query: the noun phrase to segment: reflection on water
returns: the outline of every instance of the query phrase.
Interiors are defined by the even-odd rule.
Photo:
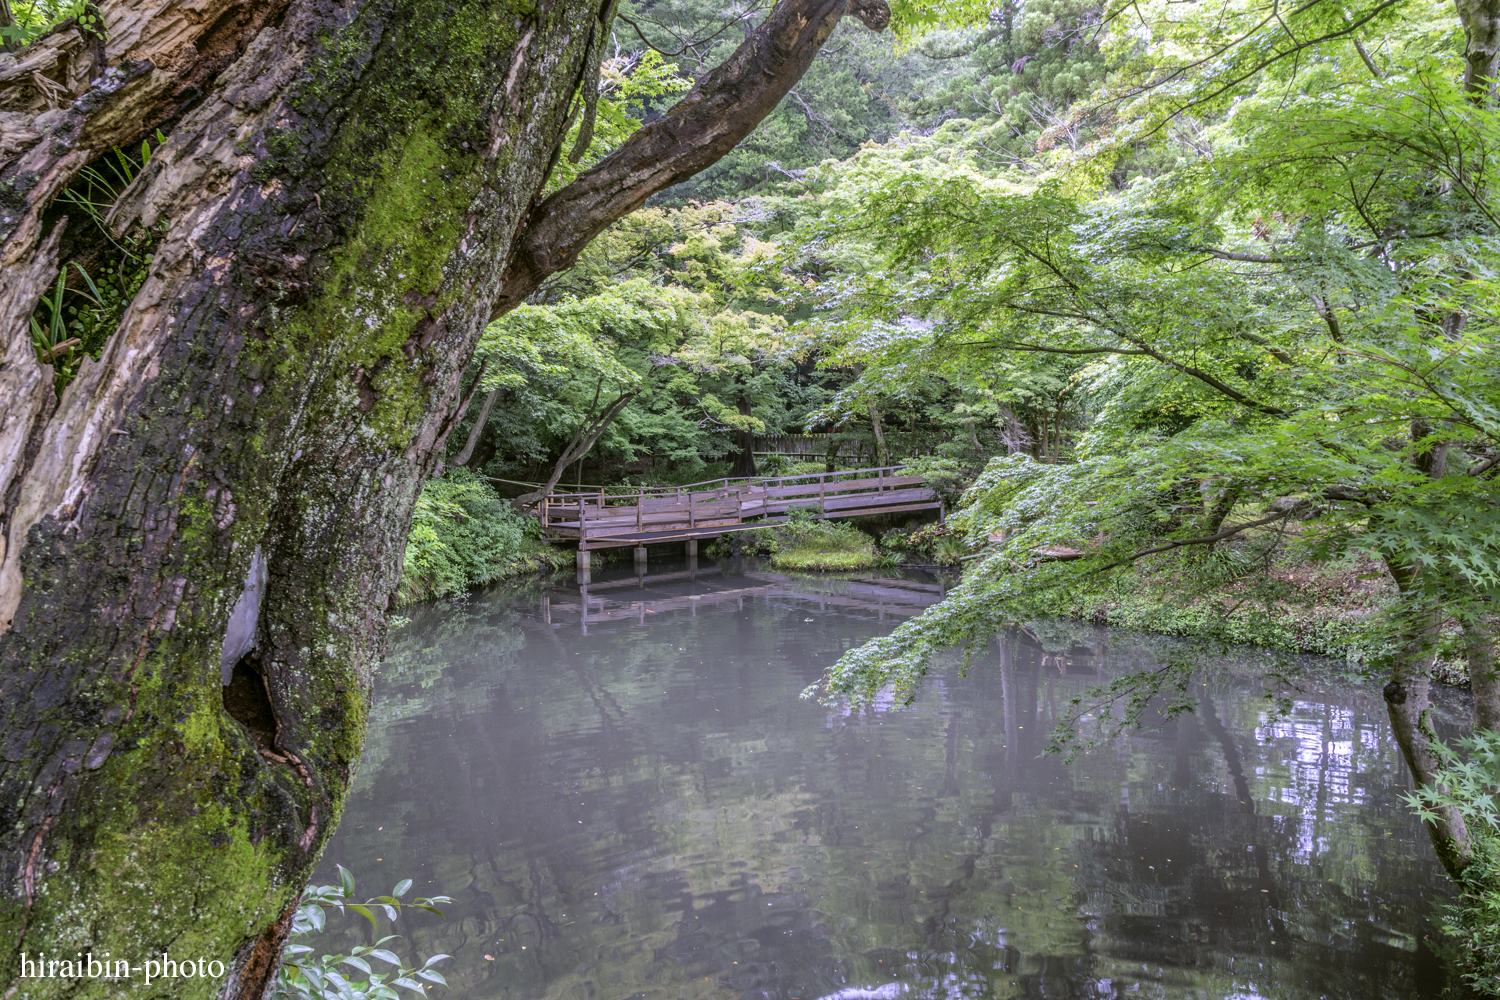
[[[1437,996],[1448,978],[1429,946],[1430,917],[1447,892],[1422,831],[1399,798],[1406,780],[1376,698],[1331,678],[1308,686],[1286,717],[1272,717],[1250,662],[1220,666],[1202,680],[1197,712],[1066,764],[1038,754],[1068,698],[1116,671],[1149,663],[1149,642],[1091,629],[1041,645],[1027,634],[996,641],[961,679],[956,668],[935,670],[916,705],[846,717],[796,696],[845,650],[941,597],[936,578],[829,580],[723,568],[569,587],[498,590],[421,609],[396,637],[380,683],[366,760],[324,865],[343,862],[372,893],[407,875],[425,893],[455,896],[446,924],[421,913],[407,919],[411,953],[450,952],[448,998],[863,1000],[941,997],[1408,998]]]

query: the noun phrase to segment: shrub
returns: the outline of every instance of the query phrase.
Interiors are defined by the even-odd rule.
[[[524,571],[572,564],[572,553],[553,549],[540,540],[539,524],[500,500],[490,484],[467,469],[453,469],[443,478],[426,482],[418,499],[404,560],[402,580],[397,595],[397,605],[457,593]]]
[[[923,475],[927,485],[936,493],[946,509],[951,511],[958,508],[963,492],[974,482],[979,470],[951,458],[935,456],[924,456],[910,459],[905,464],[907,474]]]
[[[959,565],[963,556],[968,553],[968,547],[962,537],[950,534],[945,537],[939,538],[933,546],[933,560],[937,565],[952,566]]]
[[[923,524],[915,528],[893,528],[883,534],[880,541],[882,548],[899,553],[909,562],[943,565],[957,565],[960,556],[966,554],[967,548],[945,523]],[[940,546],[944,547],[942,557],[937,554]]]
[[[795,509],[788,512],[788,521],[778,529],[778,549],[772,557],[773,566],[797,570],[854,570],[868,568],[875,564],[876,556],[873,541],[851,524],[820,520],[813,510]]]

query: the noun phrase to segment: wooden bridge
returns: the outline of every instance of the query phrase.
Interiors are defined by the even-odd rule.
[[[786,477],[717,480],[678,487],[642,487],[631,493],[584,492],[546,496],[538,509],[545,538],[555,542],[576,542],[580,551],[717,537],[721,534],[784,522],[790,509],[801,507],[814,508],[823,519],[935,509],[942,507],[933,492],[918,475],[902,475],[903,467],[893,466]]]

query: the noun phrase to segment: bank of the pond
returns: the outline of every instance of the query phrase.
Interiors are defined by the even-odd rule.
[[[1213,635],[1237,644],[1257,645],[1285,652],[1307,653],[1363,661],[1378,653],[1386,645],[1378,614],[1393,596],[1383,582],[1359,571],[1330,576],[1305,567],[1287,567],[1278,574],[1277,592],[1255,595],[1231,592],[1209,593],[1187,604],[1169,582],[1146,573],[1125,574],[1096,589],[1057,603],[1056,614],[1138,631],[1189,637]]]
[[[1050,615],[1135,631],[1190,638],[1216,637],[1227,644],[1256,646],[1280,652],[1328,656],[1359,664],[1372,663],[1391,649],[1390,619],[1383,613],[1397,597],[1394,585],[1379,567],[1371,564],[1330,571],[1303,565],[1286,565],[1275,570],[1269,587],[1252,595],[1231,590],[1209,593],[1186,603],[1164,575],[1141,572],[1122,574],[1099,588],[1060,598],[1044,610]],[[1452,686],[1468,686],[1467,664],[1458,647],[1441,643],[1432,665],[1433,680]]]

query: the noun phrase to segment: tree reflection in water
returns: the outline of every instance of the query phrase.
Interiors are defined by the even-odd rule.
[[[887,705],[853,718],[796,697],[844,650],[939,598],[945,582],[910,572],[905,580],[792,578],[728,565],[564,588],[508,588],[425,607],[392,639],[362,770],[327,858],[368,879],[411,875],[423,891],[455,896],[448,918],[410,921],[416,951],[453,953],[449,998],[848,1000],[955,997],[1370,998],[1435,997],[1448,982],[1430,919],[1448,893],[1417,822],[1399,799],[1406,779],[1379,705],[1325,667],[1282,719],[1269,714],[1255,653],[1204,671],[1195,712],[1065,763],[1039,754],[1067,699],[1104,677],[1149,663],[1159,641],[1075,627],[1045,645],[1024,632],[998,638],[960,679],[957,665],[934,674],[912,708]]]

